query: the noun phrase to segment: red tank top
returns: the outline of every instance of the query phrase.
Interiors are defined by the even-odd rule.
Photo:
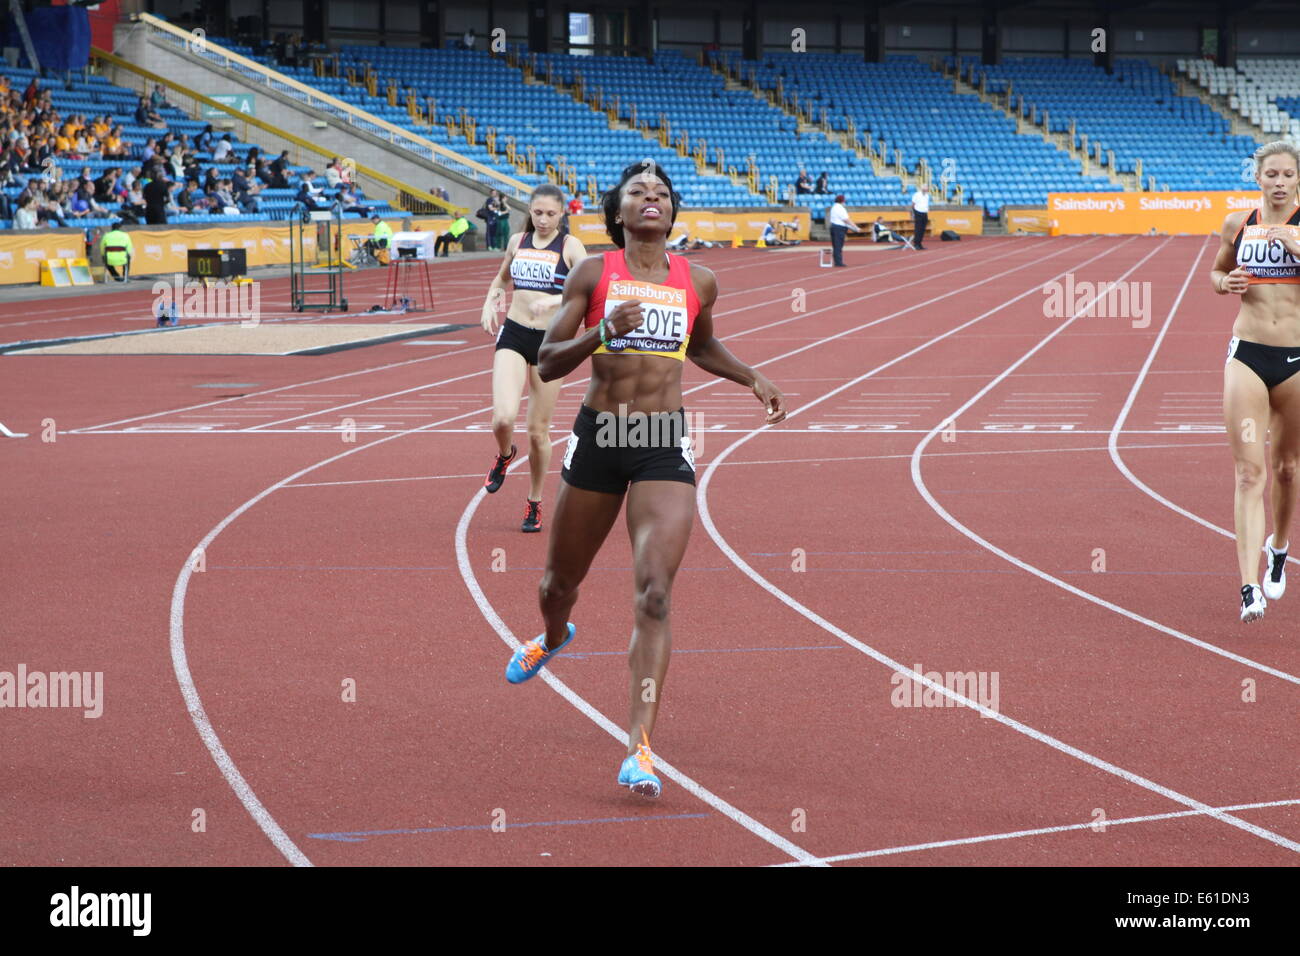
[[[663,285],[632,278],[629,274],[623,250],[604,252],[602,274],[591,296],[584,322],[585,329],[594,327],[622,302],[633,299],[641,301],[645,322],[625,337],[611,338],[608,345],[603,344],[592,354],[649,354],[684,360],[691,332],[700,306],[690,275],[690,265],[685,257],[668,254],[669,274]]]

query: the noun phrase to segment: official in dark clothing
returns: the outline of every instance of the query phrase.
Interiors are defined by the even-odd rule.
[[[142,190],[144,196],[146,209],[146,222],[151,225],[168,223],[166,206],[170,197],[170,185],[161,166],[155,166],[150,181]]]

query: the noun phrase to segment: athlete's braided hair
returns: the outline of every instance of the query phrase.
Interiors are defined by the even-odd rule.
[[[606,231],[618,248],[625,248],[625,238],[622,224],[616,222],[624,188],[631,179],[642,174],[652,174],[663,182],[670,192],[672,207],[670,226],[675,223],[681,204],[681,196],[673,187],[669,175],[658,163],[651,159],[645,159],[624,168],[617,184],[605,192],[602,197],[602,202]]]

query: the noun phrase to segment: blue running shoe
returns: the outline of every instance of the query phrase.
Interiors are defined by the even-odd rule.
[[[628,786],[632,792],[651,798],[658,798],[662,790],[661,780],[653,772],[654,756],[650,749],[648,740],[643,729],[643,742],[634,754],[627,756],[621,766],[617,782],[621,785]]]
[[[576,627],[569,622],[567,638],[553,650],[548,650],[545,645],[545,634],[522,644],[513,654],[506,669],[506,678],[508,682],[516,684],[521,683],[535,676],[548,661],[574,638]]]

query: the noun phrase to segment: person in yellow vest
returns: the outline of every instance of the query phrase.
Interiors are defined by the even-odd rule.
[[[466,217],[462,215],[451,224],[448,231],[439,236],[435,243],[435,256],[440,255],[448,258],[451,241],[459,242],[464,234],[472,229],[472,225]]]
[[[129,268],[133,253],[132,241],[129,235],[120,228],[123,224],[121,220],[115,220],[111,225],[110,230],[102,235],[100,242],[100,250],[107,270],[118,281],[126,281],[129,277]]]
[[[372,237],[367,243],[367,249],[381,265],[388,265],[389,255],[388,251],[393,233],[391,226],[384,222],[378,213],[372,213],[371,220],[375,223]]]

